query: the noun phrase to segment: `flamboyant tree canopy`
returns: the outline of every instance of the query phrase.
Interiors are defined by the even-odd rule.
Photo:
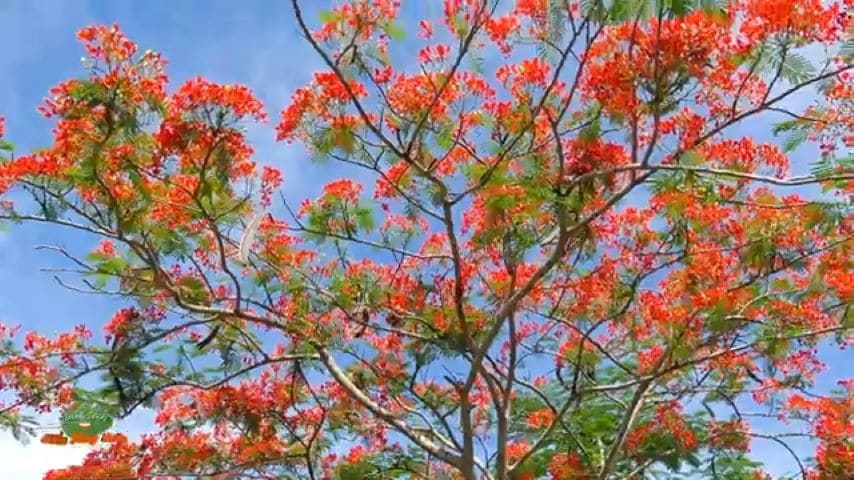
[[[0,426],[27,433],[31,414],[94,404],[122,417],[141,407],[156,410],[156,427],[138,440],[116,435],[78,466],[46,475],[50,479],[91,478],[123,471],[132,478],[203,478],[552,480],[651,478],[763,479],[768,474],[749,454],[752,442],[767,441],[798,478],[841,479],[854,470],[854,380],[840,379],[834,392],[813,389],[824,351],[849,341],[854,277],[851,258],[852,96],[850,0],[654,0],[445,0],[435,19],[402,16],[398,0],[346,0],[317,17],[292,0],[294,19],[325,68],[295,92],[274,123],[279,141],[300,143],[318,162],[340,162],[362,173],[325,184],[321,195],[290,206],[285,199],[289,165],[259,164],[244,134],[247,124],[268,121],[264,108],[247,87],[194,80],[170,86],[162,57],[150,50],[143,52],[115,26],[88,26],[77,34],[88,56],[83,76],[58,84],[40,108],[53,125],[54,143],[34,152],[18,152],[4,139],[0,161],[0,217],[9,223],[45,222],[93,240],[89,252],[49,247],[69,268],[59,280],[72,289],[120,296],[127,303],[95,332],[81,326],[54,337],[0,323],[0,389],[11,395],[0,407]],[[798,436],[810,440],[815,452],[787,443]],[[790,433],[766,433],[768,421],[783,425]]]

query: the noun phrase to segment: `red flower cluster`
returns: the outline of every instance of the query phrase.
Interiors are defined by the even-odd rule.
[[[330,182],[325,185],[323,190],[324,196],[337,200],[347,201],[354,203],[358,201],[358,198],[362,190],[362,186],[349,179],[344,178]]]
[[[812,432],[820,441],[816,453],[819,469],[811,476],[816,480],[828,480],[854,471],[854,445],[851,440],[854,436],[854,422],[851,418],[854,414],[854,384],[850,380],[839,382],[846,389],[842,396],[835,398],[807,398],[797,394],[790,396],[786,402],[785,408],[796,416],[806,416],[812,426]]]
[[[364,41],[370,39],[378,29],[383,26],[389,21],[395,19],[400,6],[400,0],[359,0],[352,2],[344,2],[331,10],[321,28],[313,33],[314,38],[320,41],[329,41],[343,39],[352,32],[359,32],[359,40]]]
[[[710,445],[716,448],[725,449],[729,449],[744,452],[749,451],[750,439],[748,435],[749,431],[749,426],[744,420],[735,420],[727,422],[713,422],[709,424],[708,436]]]
[[[657,436],[671,437],[682,451],[692,451],[697,448],[697,437],[685,421],[681,405],[675,402],[661,403],[655,409],[656,415],[654,419],[640,424],[629,433],[626,442],[626,449],[633,455],[640,456],[645,441],[655,442]]]
[[[528,416],[527,421],[530,426],[536,429],[541,429],[546,428],[551,425],[555,418],[554,411],[550,408],[543,408],[531,412]]]
[[[221,85],[210,82],[200,77],[196,77],[184,83],[171,98],[169,105],[169,118],[179,117],[186,112],[202,109],[206,107],[220,107],[231,113],[238,119],[246,117],[252,117],[259,121],[266,121],[266,114],[260,101],[252,94],[251,90],[242,85]]]
[[[459,465],[495,461],[465,458],[467,445],[490,444],[507,427],[502,466],[520,480],[549,475],[554,480],[612,475],[663,459],[748,451],[750,434],[743,422],[717,422],[692,415],[690,397],[722,386],[761,401],[788,396],[785,413],[808,420],[820,443],[815,478],[838,478],[852,469],[850,394],[838,397],[789,396],[795,380],[808,385],[823,368],[817,345],[844,329],[845,309],[854,295],[850,247],[851,223],[842,205],[775,190],[812,183],[840,196],[851,190],[850,167],[834,153],[851,140],[853,76],[845,72],[781,89],[792,75],[768,76],[747,54],[782,43],[836,42],[849,23],[839,2],[734,0],[723,13],[702,9],[676,16],[676,2],[659,18],[623,19],[615,9],[605,22],[575,1],[522,0],[494,11],[482,0],[444,0],[441,17],[450,33],[434,31],[432,20],[417,21],[420,41],[398,45],[418,59],[411,72],[392,62],[392,41],[401,38],[397,0],[348,0],[321,14],[319,31],[303,31],[331,64],[294,93],[276,125],[276,136],[376,175],[376,213],[357,179],[343,178],[325,184],[318,199],[303,201],[291,222],[266,214],[284,178],[276,165],[258,166],[240,123],[265,120],[263,105],[248,88],[193,78],[168,95],[165,63],[156,53],[142,53],[115,27],[89,27],[79,33],[94,66],[85,77],[55,86],[41,111],[56,119],[52,146],[0,162],[0,194],[19,186],[37,192],[35,213],[19,215],[15,205],[0,199],[3,217],[59,223],[106,237],[80,265],[95,277],[90,288],[114,289],[134,301],[102,326],[114,349],[92,344],[86,328],[48,338],[33,332],[7,343],[12,329],[0,325],[0,387],[22,402],[3,409],[14,421],[24,407],[48,410],[75,398],[71,380],[93,365],[132,367],[140,382],[124,394],[155,398],[157,431],[134,443],[120,437],[77,467],[50,474],[55,479],[106,474],[113,468],[146,478],[165,470],[199,474],[249,471],[340,476],[396,466],[456,479]],[[821,83],[822,98],[778,127],[819,145],[822,177],[788,178],[789,161],[783,149],[738,134],[739,123],[784,101],[801,88]],[[618,425],[628,425],[626,439],[611,440]],[[126,366],[115,350],[139,353]],[[560,20],[566,23],[560,39],[551,34]],[[638,392],[637,409],[621,405]],[[847,70],[846,56],[827,65]],[[566,425],[590,430],[569,436]],[[563,400],[571,410],[556,421]],[[495,45],[505,61],[493,64]],[[548,54],[533,56],[532,42]],[[527,368],[534,359],[550,368]],[[344,434],[358,441],[336,444]],[[511,422],[501,421],[511,403]]]
[[[102,25],[86,27],[78,32],[77,38],[82,41],[85,48],[91,57],[101,59],[109,63],[127,61],[137,52],[137,45],[126,37],[121,31],[117,23],[109,27]]]
[[[549,462],[548,470],[552,480],[574,480],[587,478],[591,476],[591,472],[585,468],[580,455],[577,453],[557,453]]]

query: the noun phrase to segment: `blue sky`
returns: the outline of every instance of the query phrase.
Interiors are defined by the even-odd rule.
[[[265,103],[272,125],[252,127],[250,134],[259,161],[279,165],[285,172],[289,195],[304,197],[323,183],[299,181],[294,173],[306,170],[289,162],[304,163],[301,147],[275,143],[272,123],[296,86],[305,83],[320,65],[297,34],[288,3],[277,1],[230,2],[153,1],[137,2],[13,0],[0,3],[0,16],[5,22],[0,34],[0,113],[7,118],[7,135],[22,151],[50,144],[51,123],[35,111],[50,87],[62,80],[80,75],[82,50],[75,38],[76,30],[91,23],[119,23],[126,34],[144,49],[160,50],[170,62],[168,70],[173,88],[192,76],[201,75],[215,82],[248,84]],[[105,297],[74,294],[55,283],[49,274],[38,270],[59,264],[56,258],[32,248],[37,244],[62,243],[72,248],[87,248],[92,240],[53,229],[26,225],[0,233],[0,321],[43,331],[65,330],[77,323],[84,323],[97,332],[119,303]],[[84,446],[60,448],[34,443],[21,447],[6,432],[0,432],[0,478],[19,480],[39,479],[47,470],[78,462],[88,449]],[[136,433],[149,429],[150,415],[143,413],[118,424],[115,429]]]
[[[333,166],[320,169],[311,166],[300,147],[274,143],[273,123],[295,88],[305,83],[321,63],[298,35],[288,2],[258,0],[250,2],[215,1],[203,2],[184,0],[136,2],[128,1],[48,1],[4,0],[0,5],[0,16],[4,21],[0,33],[0,113],[7,118],[7,135],[23,151],[49,144],[51,123],[35,111],[50,87],[64,79],[82,74],[80,59],[83,52],[75,38],[76,30],[88,24],[118,22],[126,33],[144,49],[160,50],[170,63],[168,70],[173,88],[192,76],[201,75],[215,82],[247,84],[262,99],[272,120],[270,125],[252,127],[250,136],[260,162],[273,164],[283,169],[288,196],[296,199],[315,194],[326,179],[345,175],[346,170]],[[59,260],[46,252],[34,251],[35,244],[62,243],[74,248],[88,248],[90,239],[38,226],[16,226],[12,232],[0,232],[0,322],[23,324],[26,329],[36,328],[42,331],[65,330],[77,323],[85,323],[97,332],[119,304],[105,297],[79,295],[64,289],[38,269],[59,264]],[[0,431],[0,478],[23,480],[40,478],[44,471],[80,460],[87,447],[60,448],[36,444],[19,447],[9,435]],[[827,379],[851,377],[854,369],[837,350],[831,358]],[[150,427],[150,416],[142,413],[116,426],[134,434]],[[760,448],[758,454],[770,459],[776,456]]]

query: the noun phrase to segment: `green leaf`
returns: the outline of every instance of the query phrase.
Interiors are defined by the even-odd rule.
[[[796,130],[789,133],[782,147],[784,152],[789,153],[793,151],[804,142],[808,139],[808,130]]]
[[[630,8],[630,2],[626,0],[614,0],[612,5],[610,9],[609,16],[612,21],[617,22],[623,21],[628,19],[631,15]]]
[[[780,278],[774,279],[772,283],[772,287],[777,290],[787,290],[791,289],[792,283],[788,278],[782,277]]]
[[[601,124],[598,118],[593,120],[590,124],[582,129],[579,133],[579,139],[585,142],[590,143],[596,141],[599,137],[601,130]]]
[[[459,36],[465,36],[468,29],[467,25],[463,18],[459,15],[455,15],[451,22],[455,33]]]
[[[548,1],[548,27],[547,31],[548,37],[552,44],[557,45],[561,44],[564,34],[566,23],[564,19],[564,7],[560,2],[552,1]]]
[[[30,437],[36,436],[36,428],[38,424],[32,416],[19,414],[10,412],[0,412],[0,430],[8,430],[12,435],[15,440],[24,443],[28,442]]]
[[[109,259],[103,262],[99,265],[99,269],[103,271],[115,274],[121,273],[127,265],[126,261],[120,257],[110,257]]]
[[[682,154],[680,160],[680,164],[687,165],[693,165],[695,166],[704,163],[706,159],[704,155],[694,150],[689,150]]]
[[[788,121],[783,121],[774,125],[772,129],[772,133],[776,136],[783,132],[792,130],[797,129],[801,127],[803,123],[799,120],[786,120]]]
[[[373,211],[369,208],[359,207],[355,212],[357,224],[360,229],[369,232],[373,230],[375,225],[373,215]]]
[[[398,24],[394,22],[390,22],[386,27],[386,32],[391,39],[398,40],[404,40],[406,37],[406,31],[403,27]]]
[[[671,13],[677,16],[682,16],[688,14],[692,10],[693,4],[693,0],[669,0],[668,5]]]
[[[832,175],[835,167],[826,160],[821,160],[811,167],[810,174],[817,178],[826,177]]]
[[[4,139],[0,139],[0,150],[13,151],[15,147],[14,148],[14,144],[9,141]]]
[[[328,10],[324,10],[319,13],[319,20],[323,23],[328,23],[336,21],[337,17],[336,13],[332,11]]]
[[[338,480],[362,480],[370,478],[376,474],[376,467],[367,462],[360,462],[362,463],[341,466],[338,473]]]
[[[700,0],[700,8],[706,12],[711,14],[726,15],[726,8],[729,4],[729,0]]]
[[[159,345],[152,349],[153,354],[154,353],[161,353],[172,349],[173,348],[172,344],[168,343],[164,344]]]
[[[781,77],[793,84],[798,84],[807,81],[815,76],[815,68],[807,58],[800,54],[788,52],[783,59],[779,56],[771,56],[771,64],[774,69],[780,69],[780,73]]]
[[[449,123],[444,125],[438,133],[436,137],[436,145],[442,149],[446,150],[450,149],[453,145],[453,124]]]

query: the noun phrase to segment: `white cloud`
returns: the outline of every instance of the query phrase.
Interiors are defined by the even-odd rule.
[[[18,480],[41,480],[49,470],[62,468],[81,463],[86,454],[94,447],[87,445],[49,445],[40,443],[38,439],[33,439],[26,445],[20,443],[9,434],[5,432],[0,434],[0,478]]]
[[[33,438],[26,444],[19,443],[9,432],[0,431],[0,480],[41,480],[48,471],[81,464],[86,454],[99,446],[92,446],[84,444],[72,445],[54,445],[42,444],[38,438]],[[141,434],[153,430],[153,414],[150,410],[140,409],[125,419],[116,421],[110,431],[127,435],[133,441],[138,441]],[[46,433],[59,433],[56,413],[40,419],[40,424],[44,430],[39,430],[38,437]]]

